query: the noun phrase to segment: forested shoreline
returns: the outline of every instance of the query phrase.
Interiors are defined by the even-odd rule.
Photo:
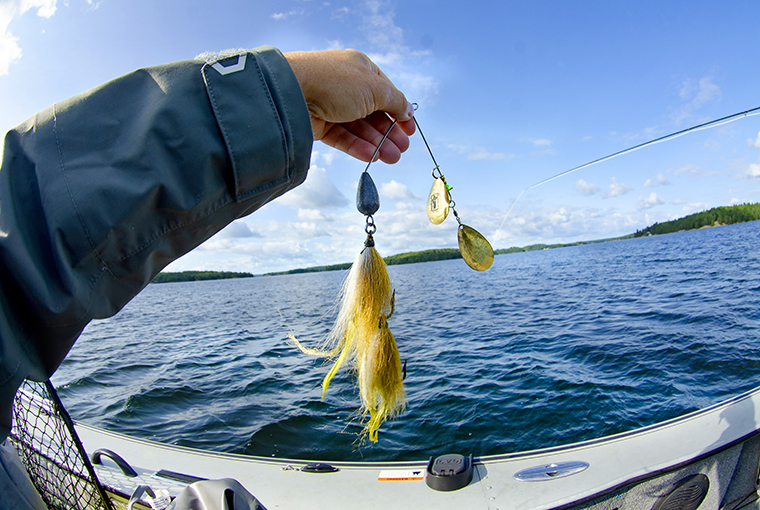
[[[640,237],[650,235],[658,235],[715,226],[719,226],[758,220],[760,216],[760,203],[745,203],[732,206],[723,206],[692,214],[678,219],[660,223],[656,223],[642,230],[637,230],[633,237]]]
[[[208,271],[183,271],[181,272],[162,272],[155,276],[151,283],[169,283],[189,281],[199,281],[223,279],[242,278],[246,278],[253,277],[253,274],[245,272],[230,272]]]
[[[523,247],[514,247],[494,250],[494,255],[525,252],[621,240],[650,235],[658,235],[715,226],[760,220],[760,203],[745,203],[737,205],[717,207],[670,221],[655,224],[625,236],[598,240],[556,244],[536,244]],[[446,248],[402,253],[383,258],[387,265],[396,265],[463,258],[457,248]],[[177,273],[159,273],[152,282],[157,283],[253,277],[252,273],[246,273],[207,271],[186,271]],[[343,270],[350,268],[351,262],[294,269],[278,272],[267,273],[262,276],[288,275],[294,274]]]
[[[397,254],[383,258],[387,265],[398,265],[456,259],[463,258],[458,248],[447,248],[445,249],[435,249]],[[534,251],[571,246],[574,246],[619,240],[633,237],[633,233],[625,236],[607,239],[559,244],[537,244],[528,246],[494,250],[494,255]],[[351,263],[338,264],[295,269],[278,272],[267,273],[262,276],[271,276],[342,270],[350,268]]]

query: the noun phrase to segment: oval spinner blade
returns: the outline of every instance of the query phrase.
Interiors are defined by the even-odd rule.
[[[484,271],[491,267],[494,260],[494,252],[489,242],[476,230],[466,225],[460,225],[458,232],[458,239],[460,251],[465,262],[472,268],[478,271]]]
[[[449,210],[449,200],[450,202],[448,191],[444,182],[441,178],[436,177],[433,184],[427,201],[426,210],[428,218],[432,223],[437,225],[443,222],[447,217]]]

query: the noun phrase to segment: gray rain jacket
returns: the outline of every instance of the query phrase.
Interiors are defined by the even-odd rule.
[[[287,61],[276,48],[264,47],[216,61],[191,60],[139,70],[47,109],[6,135],[0,172],[0,443],[10,430],[12,397],[24,378],[43,381],[52,375],[90,320],[112,316],[148,284],[164,266],[202,243],[236,218],[247,215],[305,180],[312,146],[311,121],[301,89]]]

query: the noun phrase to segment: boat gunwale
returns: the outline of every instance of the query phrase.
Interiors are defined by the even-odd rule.
[[[629,438],[667,429],[702,416],[717,412],[760,394],[760,386],[707,407],[684,415],[629,431],[584,441],[539,449],[477,457],[473,457],[473,464],[484,465],[526,460],[586,449],[625,440]],[[274,457],[267,457],[207,450],[158,442],[104,429],[99,427],[75,421],[76,428],[90,429],[94,432],[145,445],[151,447],[198,455],[213,457],[243,462],[261,463],[294,467],[317,463],[328,464],[338,467],[364,469],[393,468],[419,468],[427,465],[430,458],[410,461],[351,461],[298,459]],[[746,434],[723,445],[717,445],[713,448],[688,461],[690,463],[738,444],[759,433],[760,429],[756,428]]]
[[[613,485],[603,490],[593,494],[560,506],[551,507],[551,510],[563,510],[577,507],[606,496],[626,489],[655,478],[683,469],[688,466],[699,462],[736,446],[760,434],[760,428],[749,433],[726,444],[705,452],[697,456],[681,462],[640,475],[625,480],[624,482]]]

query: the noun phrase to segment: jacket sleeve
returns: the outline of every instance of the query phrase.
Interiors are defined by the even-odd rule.
[[[113,315],[150,282],[164,266],[202,243],[230,222],[253,211],[305,180],[312,144],[312,133],[307,107],[296,78],[282,54],[274,48],[264,47],[215,61],[192,60],[139,70],[49,108],[6,135],[0,172],[0,442],[9,430],[11,397],[24,377],[44,381],[55,371],[89,320]]]

